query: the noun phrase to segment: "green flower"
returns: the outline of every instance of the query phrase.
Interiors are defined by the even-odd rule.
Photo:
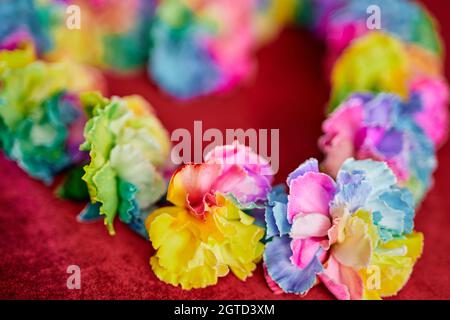
[[[110,234],[115,234],[113,223],[117,213],[123,222],[130,223],[139,215],[141,210],[149,209],[166,191],[166,183],[161,173],[168,157],[170,145],[168,134],[154,114],[150,113],[150,106],[141,98],[137,96],[132,96],[121,98],[115,97],[111,100],[106,99],[95,93],[82,94],[82,101],[90,118],[85,127],[85,140],[80,150],[89,151],[90,161],[84,168],[85,172],[83,179],[87,184],[92,204],[99,202],[100,214],[105,215],[105,224]]]

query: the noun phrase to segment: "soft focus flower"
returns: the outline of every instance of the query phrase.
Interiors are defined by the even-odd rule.
[[[326,21],[325,32],[328,49],[336,56],[342,52],[353,40],[370,32],[371,31],[367,26],[368,15],[367,11],[370,6],[377,6],[381,8],[389,7],[389,10],[382,11],[381,18],[381,31],[392,34],[399,38],[403,41],[415,44],[436,54],[440,54],[441,49],[441,45],[434,21],[425,8],[415,2],[407,0],[398,0],[394,1],[386,0],[344,0],[330,15],[330,19]]]
[[[105,216],[105,224],[110,234],[114,234],[113,222],[118,212],[120,220],[131,225],[139,232],[143,233],[143,219],[141,215],[142,211],[148,210],[165,192],[166,186],[162,173],[168,157],[170,144],[167,132],[151,110],[147,102],[139,96],[130,96],[122,98],[114,97],[110,100],[103,98],[97,94],[90,93],[81,96],[86,110],[90,117],[85,128],[85,141],[81,149],[89,152],[90,162],[85,168],[85,174],[83,178],[87,184],[92,204],[98,203],[99,213]]]
[[[269,205],[266,211],[267,234],[269,238],[264,255],[264,261],[267,272],[266,277],[271,288],[276,292],[304,294],[317,283],[319,278],[338,299],[378,299],[382,297],[394,295],[404,286],[410,275],[415,261],[421,254],[423,236],[419,233],[413,232],[414,209],[410,192],[397,187],[395,176],[385,163],[369,160],[357,161],[350,159],[344,163],[335,181],[327,175],[319,172],[317,159],[310,159],[289,175],[287,182],[290,191],[287,197],[278,187],[269,198]],[[378,285],[372,286],[371,273],[373,269],[379,270]]]
[[[368,94],[355,94],[341,104],[323,124],[324,135],[318,143],[325,154],[325,159],[322,164],[324,170],[335,177],[344,160],[350,157],[358,159],[371,159],[385,161],[397,176],[400,185],[405,186],[413,193],[416,203],[420,201],[432,185],[432,174],[436,166],[435,149],[432,141],[415,121],[414,115],[418,113],[419,117],[425,118],[421,110],[424,106],[420,99],[420,92],[415,92],[407,103],[403,103],[398,96],[386,94],[379,94],[375,96]]]
[[[51,1],[55,22],[51,29],[51,33],[54,44],[52,50],[45,55],[51,60],[72,59],[80,63],[84,63],[107,69],[118,71],[131,71],[143,66],[148,58],[148,50],[149,46],[148,35],[155,4],[155,0],[104,0],[100,1],[84,0],[67,0],[64,4],[60,1]],[[68,5],[76,5],[80,8],[82,24],[80,29],[69,29],[66,25],[66,9]]]
[[[426,134],[434,143],[436,147],[440,147],[445,141],[447,137],[449,128],[449,89],[447,83],[443,80],[436,78],[421,77],[414,80],[411,85],[412,95],[419,100],[420,106],[420,110],[413,115],[418,125],[423,129]]]
[[[50,10],[48,6],[41,4],[37,5],[35,0],[2,0],[0,7],[0,50],[6,49],[11,50],[19,48],[25,42],[31,42],[37,49],[38,53],[43,53],[50,49],[52,44],[50,36]]]
[[[84,124],[84,120],[77,95],[78,90],[68,72],[68,65],[61,63],[47,63],[40,61],[36,61],[31,47],[26,46],[22,49],[0,51],[0,79],[2,86],[0,93],[0,139],[2,148],[7,155],[14,160],[30,175],[48,183],[52,181],[53,176],[68,166],[79,162],[82,157],[77,149],[83,132],[76,129]]]
[[[273,18],[268,18],[265,14],[275,16],[282,21],[288,20],[287,13],[283,10],[284,6],[267,3],[269,7],[265,13],[259,0],[244,0],[240,1],[218,0],[195,1],[185,0],[165,0],[157,6],[155,21],[152,26],[151,35],[153,45],[149,59],[149,72],[162,88],[176,97],[185,99],[220,91],[228,89],[248,77],[253,69],[252,55],[258,43],[268,38],[270,33],[275,34],[276,27],[272,27],[269,22]],[[288,6],[295,6],[294,2]]]
[[[442,61],[439,57],[415,45],[408,45],[389,35],[378,32],[371,32],[353,42],[342,54],[337,60],[331,72],[332,95],[330,105],[330,111],[332,111],[353,92],[371,92],[376,93],[383,92],[396,94],[407,100],[410,87],[412,81],[421,76],[438,77],[442,74]]]
[[[266,161],[244,146],[235,143],[231,146],[218,147],[205,157],[205,164],[185,164],[174,173],[168,188],[167,199],[173,206],[160,208],[149,215],[145,223],[150,239],[156,252],[150,261],[153,270],[159,279],[175,286],[181,285],[182,289],[200,288],[217,283],[219,277],[225,276],[231,270],[239,279],[244,280],[251,275],[262,255],[264,246],[260,241],[264,234],[264,229],[254,224],[254,218],[241,210],[248,208],[254,208],[257,203],[265,200],[270,189],[271,176]]]
[[[297,12],[302,4],[295,0],[286,0],[282,1],[274,0],[254,0],[256,3],[256,9],[254,15],[254,21],[258,42],[263,43],[275,38],[285,26],[294,21]]]

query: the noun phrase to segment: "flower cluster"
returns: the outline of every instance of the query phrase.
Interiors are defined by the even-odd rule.
[[[376,93],[381,92],[397,94],[404,99],[408,98],[412,83],[418,78],[423,77],[441,79],[442,75],[442,62],[440,57],[416,45],[407,45],[391,35],[379,32],[372,32],[355,41],[340,55],[332,69],[331,76],[332,89],[330,107],[330,111],[334,110],[339,104],[354,92],[371,92]]]
[[[62,59],[69,58],[81,63],[85,63],[107,69],[111,69],[119,71],[127,71],[136,69],[145,65],[148,56],[149,46],[148,35],[156,4],[155,0],[104,0],[100,1],[82,0],[68,0],[63,2],[56,0],[50,1],[55,22],[53,24],[51,30],[51,37],[54,44],[47,56],[52,59]],[[68,5],[77,5],[80,9],[80,28],[68,28],[66,24],[67,18],[66,9]]]
[[[15,160],[28,174],[49,184],[55,175],[63,169],[82,160],[83,156],[78,149],[82,139],[82,130],[85,120],[78,98],[78,92],[88,87],[95,88],[94,80],[96,76],[91,74],[85,69],[78,65],[65,63],[47,63],[36,59],[34,47],[31,43],[23,43],[20,48],[0,51],[0,80],[1,84],[0,99],[0,136],[1,146],[6,155]]]
[[[337,176],[338,170],[346,159],[352,157],[359,159],[374,159],[386,162],[396,175],[401,186],[405,186],[412,191],[417,204],[421,200],[432,184],[432,174],[436,166],[435,151],[433,142],[416,122],[414,117],[415,113],[419,113],[418,117],[428,118],[423,115],[428,110],[422,110],[421,101],[413,94],[411,99],[404,104],[398,96],[390,94],[355,94],[341,104],[329,117],[323,124],[324,135],[319,141],[319,145],[326,155],[322,165],[325,171],[333,176]],[[433,128],[429,128],[433,132],[440,131],[437,136],[446,131],[446,127],[438,127],[438,121]]]
[[[51,22],[50,16],[51,11],[49,6],[43,4],[37,5],[34,0],[5,0],[1,2],[0,11],[0,21],[2,22],[0,28],[0,50],[12,50],[18,48],[23,42],[32,42],[40,54],[50,50],[52,43],[50,33]]]
[[[264,203],[270,190],[272,175],[269,163],[244,146],[236,143],[230,146],[218,147],[206,155],[204,164],[185,164],[175,172],[169,184],[167,199],[173,206],[160,208],[149,215],[146,222],[150,240],[156,252],[150,261],[153,270],[159,279],[175,286],[180,285],[183,289],[202,288],[217,283],[219,277],[223,277],[231,270],[239,279],[244,280],[251,275],[262,255],[264,246],[260,241],[264,235],[264,229],[254,223],[256,219],[242,210],[250,210]]]
[[[385,163],[368,160],[356,161],[352,159],[345,161],[338,173],[336,181],[326,174],[319,172],[318,161],[311,158],[289,175],[287,182],[289,190],[288,196],[280,188],[275,188],[269,197],[269,205],[266,210],[267,236],[270,240],[266,245],[264,260],[267,281],[272,289],[277,292],[304,294],[320,280],[338,299],[375,299],[395,295],[404,285],[410,276],[416,259],[422,254],[423,236],[413,231],[414,212],[412,195],[408,190],[397,187],[395,176]],[[376,271],[375,279],[370,276]]]
[[[232,4],[227,0],[210,0],[198,2],[186,0],[165,0],[157,7],[155,20],[151,29],[151,37],[154,44],[150,54],[148,68],[150,74],[158,83],[166,91],[179,98],[189,98],[220,91],[225,90],[235,85],[248,76],[253,68],[253,52],[259,43],[273,37],[281,27],[291,19],[296,5],[296,1],[273,1],[247,0],[237,1]]]
[[[371,29],[380,27],[382,31],[395,36],[407,43],[414,44],[436,54],[440,54],[442,49],[441,41],[437,32],[435,22],[426,9],[414,1],[406,0],[398,0],[394,1],[388,0],[328,0],[323,1],[314,1],[314,10],[320,12],[316,19],[322,18],[318,21],[316,20],[313,26],[316,32],[324,38],[327,45],[329,63],[333,63],[342,52],[346,48],[355,40],[371,32]]]
[[[84,167],[85,171],[83,178],[86,181],[92,204],[96,206],[100,214],[105,216],[105,224],[110,234],[115,234],[113,223],[117,213],[121,220],[143,235],[144,231],[142,212],[149,209],[165,193],[166,183],[163,175],[167,162],[170,145],[168,134],[150,108],[147,102],[139,96],[115,97],[109,100],[96,93],[86,93],[81,96],[86,111],[90,117],[85,127],[85,142],[80,146],[81,150],[89,152],[90,160],[89,164]]]

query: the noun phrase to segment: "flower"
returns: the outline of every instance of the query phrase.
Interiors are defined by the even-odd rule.
[[[407,190],[397,187],[395,176],[385,163],[369,160],[357,161],[349,158],[342,166],[335,181],[329,176],[319,171],[317,159],[310,159],[289,175],[287,182],[290,191],[287,196],[278,188],[273,190],[266,211],[267,235],[269,239],[264,254],[264,261],[267,272],[266,277],[270,286],[276,292],[304,294],[320,280],[338,299],[375,299],[396,294],[405,284],[411,274],[414,263],[421,253],[423,237],[420,233],[413,232],[413,224],[414,212],[411,193]],[[376,269],[379,273],[378,285],[372,285],[371,273]]]
[[[69,0],[70,4],[78,6],[82,16],[82,29],[68,28],[66,24],[66,13],[67,3],[56,1],[51,2],[54,24],[51,29],[54,46],[46,56],[53,60],[68,59],[95,66],[121,72],[132,71],[143,66],[148,56],[148,33],[153,15],[155,0],[131,0],[127,1],[113,0],[92,1],[88,0]]]
[[[0,80],[2,84],[2,89],[0,93],[0,136],[1,146],[7,156],[15,160],[28,174],[49,184],[55,175],[65,168],[80,161],[83,157],[79,152],[73,150],[78,148],[76,144],[80,142],[81,131],[75,129],[85,124],[73,79],[69,77],[67,64],[59,63],[48,63],[37,60],[34,54],[34,48],[29,44],[20,49],[0,51]],[[84,73],[79,73],[81,77]]]
[[[330,51],[334,51],[338,54],[352,41],[356,38],[362,36],[371,31],[367,26],[368,8],[374,5],[382,8],[389,5],[389,11],[383,12],[382,19],[382,27],[383,31],[394,35],[404,41],[416,44],[436,54],[440,54],[441,46],[439,36],[436,30],[435,22],[425,8],[414,2],[402,0],[398,0],[394,2],[387,0],[347,0],[334,10],[329,20],[326,25],[327,30],[325,32]]]
[[[152,27],[151,36],[153,45],[149,59],[148,71],[161,87],[178,98],[187,99],[229,89],[249,75],[253,68],[252,53],[256,45],[258,32],[253,26],[253,17],[257,9],[257,2],[245,0],[236,2],[231,6],[228,0],[203,1],[197,5],[191,1],[166,0],[157,7],[155,20]],[[262,37],[263,30],[258,30]]]
[[[447,84],[444,79],[434,78],[420,77],[411,83],[412,96],[419,100],[421,107],[419,111],[414,114],[415,121],[420,126],[436,147],[442,146],[448,136],[449,120],[449,112],[448,108],[449,102],[449,89]]]
[[[389,94],[355,94],[342,103],[323,124],[324,134],[319,141],[320,147],[326,155],[322,165],[324,170],[335,177],[344,160],[350,157],[358,159],[370,159],[386,161],[397,177],[400,185],[408,188],[414,194],[415,202],[419,203],[432,184],[432,174],[436,166],[435,147],[433,143],[416,121],[416,117],[422,120],[427,118],[430,114],[429,107],[424,110],[422,100],[422,92],[414,90],[410,99],[405,103],[397,96]],[[435,106],[436,109],[442,108],[442,113],[446,113],[443,106]],[[447,129],[437,127],[441,132]]]
[[[86,110],[90,117],[85,127],[85,141],[80,148],[89,152],[90,160],[89,164],[84,167],[85,171],[83,179],[87,184],[92,204],[99,203],[99,213],[105,216],[105,224],[111,236],[115,233],[113,223],[118,212],[121,221],[136,226],[141,234],[143,229],[143,219],[140,212],[148,209],[165,194],[166,184],[162,172],[167,162],[170,145],[168,134],[151,110],[147,102],[139,96],[130,96],[122,98],[114,97],[110,100],[106,99],[95,93],[82,94],[82,100]]]
[[[1,2],[0,11],[0,21],[2,21],[2,25],[0,28],[0,50],[6,49],[11,50],[19,48],[24,43],[32,43],[40,54],[46,52],[51,48],[52,42],[50,38],[50,6],[42,4],[38,4],[33,0],[5,0]]]
[[[423,76],[432,77],[439,77],[442,72],[442,61],[440,57],[416,45],[403,43],[394,37],[380,32],[372,32],[354,41],[343,51],[333,67],[331,74],[332,92],[329,110],[332,111],[353,92],[371,92],[376,93],[383,92],[396,94],[407,100],[411,83],[417,77]],[[362,64],[366,67],[361,68]]]
[[[251,275],[262,255],[264,246],[260,241],[264,235],[264,229],[254,224],[255,219],[241,210],[248,208],[253,208],[260,202],[265,201],[270,188],[271,176],[265,176],[268,163],[249,149],[236,143],[230,146],[217,147],[205,156],[205,163],[184,165],[175,172],[169,184],[167,199],[173,206],[160,208],[149,215],[145,223],[153,246],[156,252],[149,262],[158,279],[175,286],[180,285],[183,289],[200,288],[216,284],[219,277],[223,277],[231,270],[239,279],[244,280]]]

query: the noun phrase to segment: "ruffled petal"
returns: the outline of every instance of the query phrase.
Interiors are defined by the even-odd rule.
[[[359,272],[366,285],[365,292],[365,296],[374,296],[387,297],[395,295],[404,287],[412,272],[415,261],[420,257],[423,249],[423,235],[420,233],[414,233],[402,238],[390,241],[384,244],[379,251],[375,253],[371,262],[371,267],[368,269],[364,269]]]
[[[331,226],[330,218],[322,214],[314,213],[308,214],[302,214],[298,215],[294,218],[293,223],[291,229],[290,236],[295,239],[303,239],[313,237],[322,237],[326,236],[328,231]]]
[[[287,219],[287,196],[282,185],[278,185],[273,188],[271,192],[268,196],[268,203],[265,209],[266,235],[267,239],[277,235],[280,236],[290,233],[291,226]]]
[[[335,183],[332,178],[327,175],[320,173],[309,172],[291,181],[290,190],[288,198],[288,220],[292,222],[297,214],[316,213],[320,213],[327,216],[329,215],[329,205],[334,196],[336,189]]]
[[[209,208],[204,220],[198,219],[185,209],[177,207],[167,207],[159,209],[150,214],[146,220],[146,227],[156,253],[151,259],[152,269],[161,280],[176,286],[180,285],[184,289],[199,288],[214,284],[230,270],[240,279],[244,280],[253,273],[257,262],[261,259],[264,246],[260,241],[264,234],[264,229],[253,224],[254,219],[237,208],[232,201],[217,193],[216,198],[216,205]]]
[[[361,278],[353,268],[342,265],[331,255],[329,258],[323,273],[319,273],[319,278],[330,291],[340,300],[361,300],[363,296],[363,282]]]
[[[184,207],[188,201],[191,208],[198,216],[203,216],[205,209],[204,199],[206,194],[211,193],[213,185],[222,172],[222,167],[217,164],[188,164],[179,168],[174,174],[169,184],[167,200],[179,207]]]
[[[308,172],[312,172],[319,173],[319,165],[317,159],[313,158],[311,158],[303,163],[296,169],[288,175],[287,181],[287,185],[290,186],[291,182],[297,178],[302,176]]]
[[[304,294],[315,285],[317,276],[323,269],[322,265],[318,257],[322,253],[320,248],[316,254],[316,255],[304,269],[301,269],[292,263],[291,260],[292,253],[290,245],[290,239],[285,236],[281,237],[274,237],[271,241],[266,244],[264,255],[264,260],[268,274],[283,291],[287,293]]]

